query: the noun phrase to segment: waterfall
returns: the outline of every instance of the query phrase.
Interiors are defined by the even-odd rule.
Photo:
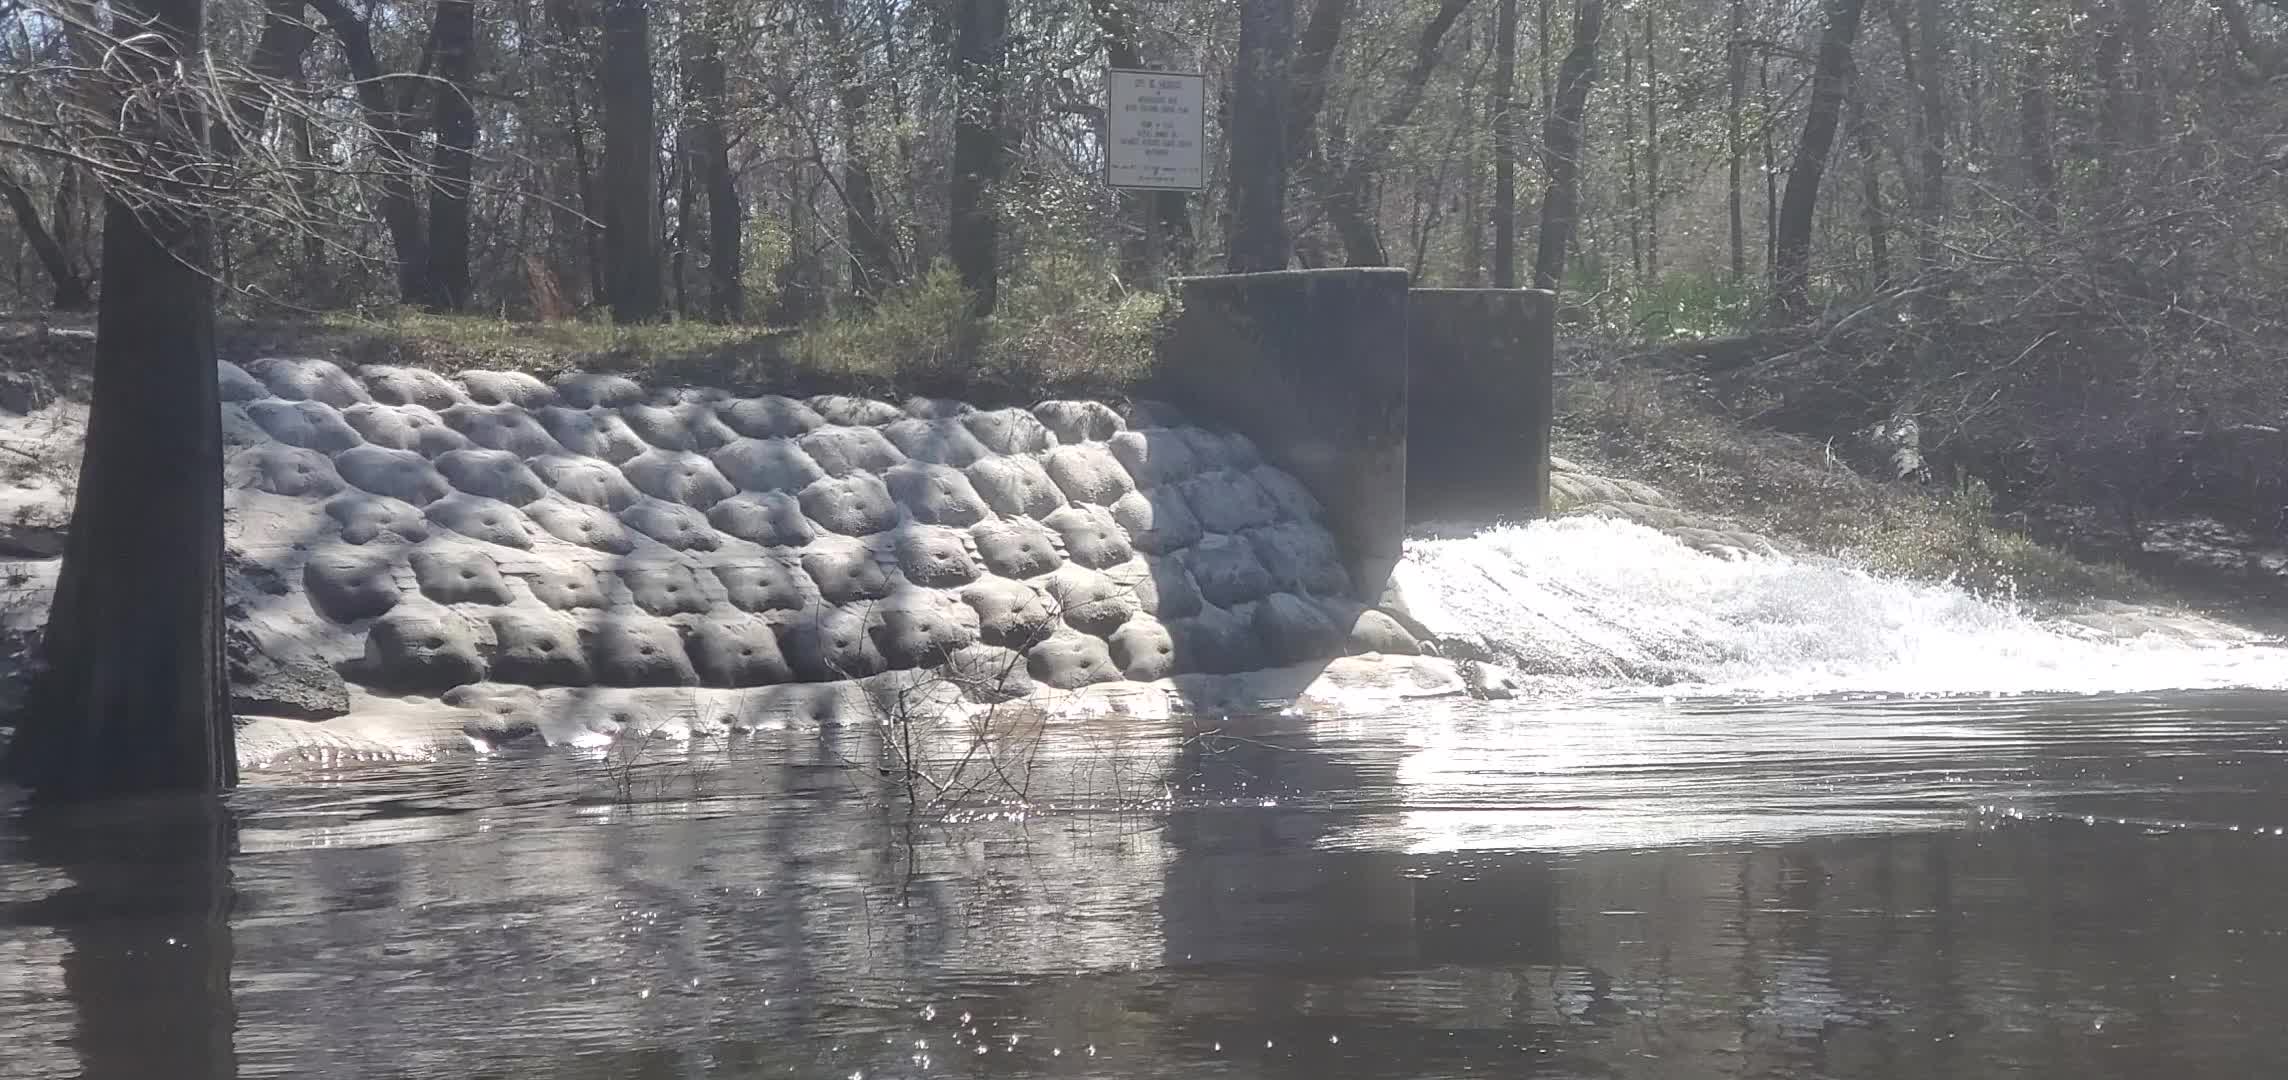
[[[1698,551],[1654,529],[1606,518],[1578,517],[1521,525],[1497,525],[1469,536],[1411,539],[1394,584],[1408,611],[1456,652],[1478,652],[1537,681],[1579,690],[1726,695],[2097,693],[2171,689],[2288,688],[2288,650],[2278,641],[2208,620],[2170,618],[2160,613],[2097,625],[2035,614],[2016,602],[1980,597],[1956,587],[1886,578],[1838,560],[1771,555],[1722,556]]]

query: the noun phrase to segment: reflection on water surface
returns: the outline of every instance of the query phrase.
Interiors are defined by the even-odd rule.
[[[2288,698],[2207,693],[2169,697],[1692,703],[1617,701],[1499,710],[1464,705],[1364,720],[1239,722],[1185,739],[1156,726],[1057,728],[1028,778],[1027,800],[975,800],[945,820],[912,821],[814,740],[798,733],[613,777],[605,762],[559,754],[341,774],[262,777],[218,815],[179,805],[8,817],[0,833],[0,1076],[748,1077],[2106,1076],[2245,1077],[2288,1069],[2288,886]]]

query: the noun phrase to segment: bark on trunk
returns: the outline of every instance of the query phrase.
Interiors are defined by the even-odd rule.
[[[2137,145],[2142,148],[2156,145],[2160,138],[2162,106],[2160,92],[2160,60],[2155,43],[2156,20],[2152,0],[2121,0],[2128,51],[2134,63],[2129,94],[2130,116]]]
[[[1285,205],[1289,140],[1287,124],[1289,72],[1294,40],[1293,0],[1243,0],[1228,138],[1232,203],[1226,267],[1234,273],[1285,269],[1290,252]]]
[[[1516,171],[1517,139],[1514,94],[1518,24],[1517,0],[1500,0],[1496,33],[1497,62],[1493,96],[1493,144],[1496,160],[1493,217],[1493,285],[1498,288],[1514,288],[1517,284],[1516,231]]]
[[[1343,241],[1350,266],[1388,266],[1388,256],[1380,241],[1374,205],[1380,171],[1394,141],[1420,105],[1439,58],[1444,37],[1473,0],[1444,0],[1418,37],[1414,57],[1391,104],[1358,144],[1359,148],[1339,174],[1327,196],[1328,210]]]
[[[1602,30],[1604,0],[1579,0],[1576,10],[1572,45],[1560,65],[1554,100],[1544,130],[1547,185],[1542,208],[1534,271],[1535,287],[1556,290],[1561,283],[1577,217],[1581,155],[1585,147],[1584,119],[1588,95],[1597,73],[1597,52]]]
[[[2092,45],[2093,74],[2100,87],[2096,132],[2101,154],[2109,158],[2120,148],[2129,107],[2129,92],[2123,69],[2126,47],[2121,14],[2117,6],[2107,5],[2092,15],[2094,38]]]
[[[707,317],[718,323],[735,323],[744,317],[743,264],[743,214],[730,161],[724,120],[727,86],[720,40],[729,30],[729,14],[721,4],[709,4],[706,22],[697,34],[687,34],[691,103],[694,119],[686,140],[691,158],[688,167],[697,187],[704,192],[707,205],[707,232],[705,246],[708,258]]]
[[[1826,5],[1826,20],[1815,65],[1811,95],[1797,151],[1789,172],[1778,223],[1775,292],[1781,312],[1798,319],[1809,311],[1810,247],[1818,192],[1838,127],[1852,68],[1852,51],[1861,18],[1862,0],[1830,0]]]
[[[1617,86],[1622,114],[1620,149],[1623,177],[1621,213],[1630,251],[1631,277],[1641,279],[1644,269],[1640,176],[1638,167],[1635,93],[1639,84],[1636,73],[1634,43],[1624,25],[1622,34],[1623,52],[1622,76]]]
[[[948,240],[952,264],[968,296],[972,316],[991,315],[997,307],[999,276],[999,193],[1006,155],[1003,127],[1003,71],[1008,24],[1008,0],[960,0],[955,46],[957,90]]]
[[[246,139],[259,138],[277,93],[284,89],[299,89],[303,80],[303,61],[317,30],[304,16],[306,0],[267,0],[262,25],[247,66],[252,78],[240,80],[232,90],[229,122],[213,124],[213,143],[222,157],[236,157]]]
[[[1728,73],[1728,104],[1726,121],[1727,175],[1727,203],[1729,238],[1729,270],[1735,283],[1744,281],[1746,272],[1743,185],[1745,154],[1743,119],[1746,85],[1746,0],[1731,0],[1727,51]]]
[[[464,311],[471,304],[470,243],[470,197],[477,123],[473,100],[475,65],[475,0],[439,0],[436,13],[437,77],[434,117],[436,139],[430,195],[427,287],[429,291],[428,306],[439,311]]]
[[[587,304],[600,302],[607,294],[603,259],[599,201],[596,194],[581,89],[593,81],[596,66],[587,62],[590,49],[582,37],[588,21],[580,0],[547,0],[546,11],[549,32],[550,74],[565,90],[564,134],[572,156],[571,191],[562,193],[552,211],[558,241],[572,249],[565,257],[568,266],[586,279]]]
[[[570,92],[568,134],[573,157],[581,246],[587,263],[590,303],[604,303],[609,294],[609,284],[605,259],[602,197],[598,191],[597,175],[590,151],[590,142],[576,90]]]
[[[1920,227],[1918,231],[1918,258],[1925,269],[1936,265],[1939,260],[1939,240],[1949,200],[1946,179],[1946,149],[1947,115],[1945,96],[1945,17],[1941,0],[1917,0],[1917,35],[1911,54],[1916,59],[1909,78],[1915,82],[1920,106]]]
[[[420,305],[429,293],[424,279],[428,269],[427,236],[422,227],[418,176],[419,164],[411,120],[424,79],[385,78],[372,44],[370,27],[341,0],[309,0],[309,5],[320,13],[338,40],[356,86],[355,91],[373,140],[377,174],[375,204],[393,241],[401,302]],[[429,62],[425,59],[420,74],[425,75]]]
[[[691,154],[686,138],[689,130],[680,130],[675,134],[669,157],[670,163],[666,186],[674,193],[675,219],[667,234],[665,249],[667,261],[666,287],[673,298],[673,313],[678,320],[687,320],[694,315],[694,298],[689,276],[692,249],[695,245],[697,198],[691,167]]]
[[[1657,280],[1660,275],[1661,250],[1660,213],[1661,197],[1660,86],[1657,27],[1654,14],[1649,7],[1642,11],[1644,40],[1645,74],[1644,79],[1645,101],[1645,202],[1644,206],[1645,226],[1646,274],[1648,279]]]
[[[59,311],[84,310],[91,301],[87,281],[75,268],[65,248],[44,225],[35,202],[14,176],[0,167],[0,196],[9,204],[18,225],[53,284],[52,306]]]
[[[605,0],[603,11],[604,214],[607,298],[615,322],[625,324],[657,321],[664,313],[657,188],[657,135],[650,42],[648,0]]]
[[[1314,151],[1315,126],[1328,94],[1331,67],[1344,26],[1355,7],[1357,0],[1313,0],[1310,16],[1304,26],[1289,68],[1286,125],[1287,164],[1290,171],[1299,170]],[[1292,0],[1288,0],[1290,26],[1292,18]]]
[[[2261,78],[2268,78],[2275,73],[2277,65],[2273,53],[2259,44],[2252,30],[2245,6],[2238,0],[2215,0],[2216,7],[2237,50]]]
[[[310,119],[306,112],[297,111],[290,121],[297,170],[294,185],[300,211],[307,220],[315,220],[322,164],[316,151]],[[302,259],[306,285],[315,297],[324,302],[333,295],[326,274],[325,240],[315,228],[304,227],[301,237]]]
[[[2052,107],[2047,36],[2039,28],[2030,26],[2024,30],[2023,50],[2018,71],[2021,138],[2035,219],[2045,225],[2054,226],[2058,220],[2058,178],[2052,139]]]
[[[900,280],[894,238],[882,218],[875,174],[864,141],[867,115],[872,107],[873,88],[860,65],[859,46],[850,40],[846,19],[839,0],[815,0],[816,13],[826,35],[831,77],[834,84],[843,156],[840,185],[849,250],[850,294],[862,303],[869,305]]]
[[[1765,115],[1765,122],[1759,123],[1759,144],[1764,192],[1764,251],[1767,267],[1776,265],[1776,225],[1779,203],[1777,180],[1778,174],[1774,134],[1775,126],[1768,119],[1774,101],[1770,80],[1771,51],[1767,48],[1760,52],[1758,68],[1758,98],[1760,109]]]
[[[7,765],[11,777],[45,797],[85,797],[165,790],[219,791],[236,782],[235,743],[223,668],[221,572],[223,551],[222,458],[207,220],[188,195],[141,208],[108,196],[96,367],[78,496],[43,647],[49,667],[35,680]],[[201,56],[202,0],[118,0],[116,33],[143,35],[120,62],[141,79],[157,84]],[[190,163],[209,140],[202,105],[196,95],[173,93],[147,99],[122,122],[158,155]]]
[[[1889,283],[1890,273],[1888,218],[1881,185],[1879,143],[1875,122],[1867,107],[1867,84],[1855,76],[1852,93],[1852,115],[1849,123],[1861,169],[1861,200],[1862,218],[1869,246],[1868,292],[1879,291]]]
[[[1551,8],[1553,0],[1536,0],[1536,41],[1539,100],[1546,111],[1555,101],[1554,80],[1552,62],[1554,51]]]

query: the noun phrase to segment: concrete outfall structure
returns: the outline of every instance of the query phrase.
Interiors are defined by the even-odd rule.
[[[1379,602],[1412,523],[1476,524],[1541,516],[1549,506],[1549,436],[1552,417],[1555,295],[1542,289],[1416,289],[1403,269],[1366,267],[1179,278],[1173,285],[1181,307],[1158,353],[1155,391],[1189,412],[1249,433],[1268,461],[1291,474],[1322,501],[1360,599]]]
[[[1293,476],[1325,504],[1327,523],[1339,541],[1358,599],[1377,600],[1402,553],[1406,522],[1409,423],[1408,310],[1410,275],[1404,269],[1371,267],[1267,272],[1178,279],[1173,285],[1181,306],[1167,341],[1159,351],[1156,390],[1192,414],[1248,432],[1272,463]]]
[[[1410,522],[1471,522],[1538,517],[1550,512],[1550,435],[1553,411],[1554,293],[1531,289],[1415,289],[1408,293],[1408,447],[1406,459],[1406,515]]]

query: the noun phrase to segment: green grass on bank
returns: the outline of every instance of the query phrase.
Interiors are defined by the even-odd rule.
[[[1997,519],[1990,494],[1976,480],[1959,486],[1884,484],[1856,474],[1812,441],[1755,428],[1730,417],[1719,403],[1681,374],[1579,358],[1560,365],[1556,451],[1595,471],[1649,483],[1693,510],[1721,515],[1753,531],[1821,553],[1845,557],[1883,573],[1921,580],[1953,582],[1981,595],[2070,602],[2098,598],[2133,601],[2162,599],[2159,588],[2121,565],[2085,560],[2034,540]]]
[[[794,328],[717,325],[693,320],[620,327],[598,318],[541,323],[395,309],[374,313],[330,313],[303,320],[228,320],[221,329],[221,354],[228,360],[283,354],[324,356],[345,364],[402,364],[449,372],[481,368],[525,371],[544,378],[572,370],[624,373],[651,381],[721,386],[741,392],[920,394],[954,396],[983,403],[1024,403],[1058,395],[1122,399],[1147,375],[1168,301],[1158,294],[1084,295],[1026,287],[1009,289],[999,314],[982,320],[967,315],[964,294],[950,272],[942,269],[865,307]]]

